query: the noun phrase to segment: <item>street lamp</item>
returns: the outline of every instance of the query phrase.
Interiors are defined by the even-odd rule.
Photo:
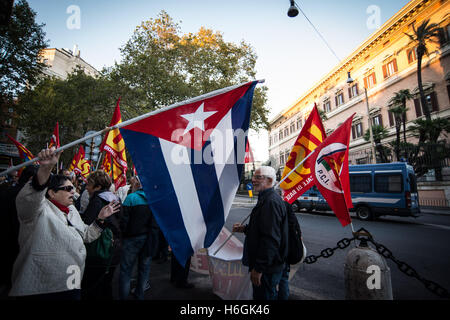
[[[372,163],[376,163],[376,151],[374,143],[372,128],[372,123],[371,123],[369,107],[368,96],[366,87],[364,85],[365,96],[366,100],[366,104],[368,120],[369,131],[371,148],[372,150]],[[348,76],[347,83],[350,84],[354,82],[354,81],[351,77],[350,72],[348,72]]]
[[[299,12],[296,6],[295,7],[295,2],[294,0],[290,0],[290,7],[289,7],[287,15],[290,17],[294,17],[298,15]]]

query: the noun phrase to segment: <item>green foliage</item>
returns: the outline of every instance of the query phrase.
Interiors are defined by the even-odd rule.
[[[381,144],[381,140],[387,137],[388,133],[387,129],[380,125],[373,125],[372,128],[373,139],[375,144],[376,150],[380,159],[382,163],[386,163],[389,162],[388,159],[390,153],[390,149],[388,147],[384,146]],[[370,133],[369,129],[364,133],[364,138],[366,141],[370,141]]]
[[[113,83],[116,90],[122,97],[122,105],[125,114],[123,118],[128,119],[156,109],[225,87],[253,80],[256,74],[255,67],[257,57],[250,45],[243,41],[238,45],[225,41],[222,34],[202,27],[197,33],[181,34],[180,27],[166,12],[162,11],[157,18],[146,21],[137,27],[131,38],[121,49],[122,61],[103,71],[104,76]],[[255,129],[268,127],[268,111],[265,107],[267,87],[259,86],[255,91],[251,121],[251,127]]]
[[[88,130],[100,130],[109,125],[114,109],[117,97],[110,96],[110,84],[102,78],[96,79],[85,74],[82,70],[78,69],[68,76],[67,80],[46,77],[33,89],[27,89],[20,97],[17,109],[19,116],[19,129],[23,130],[27,138],[27,147],[35,154],[47,145],[57,121],[59,122],[61,146],[81,138]],[[68,165],[77,149],[73,148],[62,153],[62,161]]]
[[[420,99],[424,112],[425,116],[427,120],[431,120],[431,114],[428,105],[426,101],[425,96],[423,89],[421,69],[423,56],[428,53],[427,42],[437,42],[439,38],[439,25],[433,23],[429,24],[430,20],[428,19],[422,22],[417,28],[417,30],[413,24],[413,34],[406,34],[410,39],[410,43],[415,45],[417,48],[417,68],[418,86],[420,95]]]
[[[35,22],[35,13],[29,6],[25,0],[18,0],[13,8],[11,19],[9,24],[0,26],[0,99],[4,101],[11,100],[28,85],[33,85],[37,82],[38,76],[41,71],[43,64],[38,61],[38,53],[48,45],[44,39],[45,34],[42,29],[44,25],[40,25]]]

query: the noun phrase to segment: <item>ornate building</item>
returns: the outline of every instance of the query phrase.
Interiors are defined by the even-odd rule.
[[[406,122],[407,126],[407,139],[413,141],[412,132],[408,129],[412,124],[412,120],[424,117],[417,86],[417,62],[416,49],[406,34],[413,34],[413,26],[417,26],[427,19],[432,23],[438,24],[441,29],[438,43],[428,42],[427,47],[430,54],[422,59],[422,77],[426,98],[432,117],[450,118],[450,56],[450,0],[412,0],[326,75],[307,91],[292,105],[281,112],[270,121],[269,138],[269,157],[282,169],[304,122],[315,103],[326,116],[324,123],[325,130],[330,133],[354,113],[349,155],[350,164],[372,163],[374,146],[363,138],[369,126],[369,118],[372,125],[382,125],[387,131],[387,137],[382,140],[385,144],[396,139],[395,119],[390,109],[389,101],[398,90],[409,89],[413,96],[407,103]],[[426,194],[426,188],[433,192],[439,190],[446,199],[450,199],[450,187],[443,183],[427,186],[423,182],[421,194]],[[349,71],[354,82],[348,82]]]

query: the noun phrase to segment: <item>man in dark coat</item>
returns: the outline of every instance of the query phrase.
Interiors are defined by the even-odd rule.
[[[246,236],[244,244],[243,264],[249,267],[253,289],[253,298],[256,300],[276,300],[278,295],[276,288],[280,281],[284,269],[288,251],[288,224],[286,208],[282,199],[278,193],[273,189],[276,179],[275,170],[271,167],[263,166],[256,170],[252,180],[255,192],[259,192],[258,201],[251,213],[250,220],[248,225],[235,224],[233,227],[233,232],[244,232]]]

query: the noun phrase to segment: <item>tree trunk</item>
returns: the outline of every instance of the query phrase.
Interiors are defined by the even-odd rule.
[[[425,98],[425,95],[423,89],[422,81],[421,68],[422,60],[424,52],[423,49],[420,49],[420,45],[418,49],[417,48],[418,53],[417,66],[417,71],[418,85],[421,102],[423,111],[427,120],[431,120],[431,116],[429,108]]]

